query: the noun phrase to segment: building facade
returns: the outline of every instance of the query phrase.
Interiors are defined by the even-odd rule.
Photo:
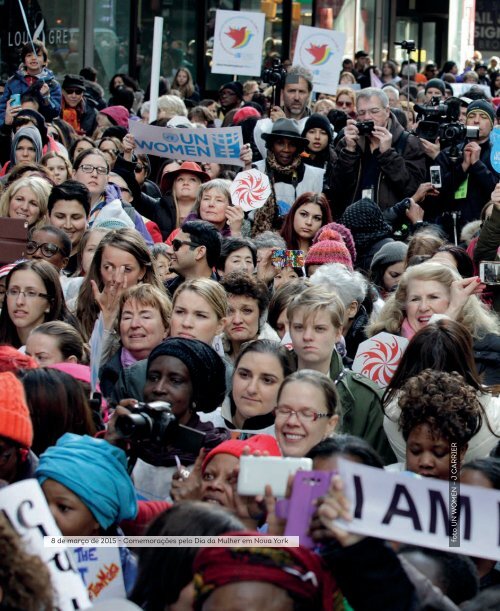
[[[154,16],[164,16],[162,74],[168,78],[181,66],[189,67],[202,91],[215,91],[228,76],[211,74],[210,68],[216,9],[260,11],[266,14],[265,50],[263,59],[277,53],[283,58],[292,58],[298,28],[301,24],[342,30],[347,34],[345,56],[352,56],[356,50],[363,49],[371,53],[375,63],[379,64],[388,57],[402,61],[407,56],[394,42],[413,39],[418,49],[413,56],[420,64],[432,60],[440,64],[451,57],[461,64],[473,51],[475,0],[272,0],[182,0],[95,0],[22,0],[32,36],[43,39],[49,49],[52,69],[58,77],[77,72],[86,64],[97,68],[99,82],[106,87],[114,73],[126,72],[136,77],[145,88],[148,84],[151,65]],[[0,66],[3,79],[13,73],[19,61],[18,49],[28,39],[20,7],[20,0],[0,0]]]

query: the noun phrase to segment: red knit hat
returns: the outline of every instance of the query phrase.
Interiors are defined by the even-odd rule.
[[[229,454],[234,456],[240,458],[246,446],[250,449],[250,453],[253,454],[258,451],[263,453],[266,452],[271,456],[282,456],[277,441],[273,436],[264,434],[258,434],[244,440],[228,440],[223,442],[210,451],[204,459],[202,467],[202,472],[204,472],[207,465],[216,454]]]
[[[33,439],[33,428],[28,408],[22,383],[10,372],[0,373],[0,436],[13,441],[25,448],[31,447]]]
[[[321,239],[311,246],[307,254],[305,262],[305,266],[326,264],[333,263],[339,263],[344,265],[351,270],[353,269],[352,260],[351,256],[340,234],[336,231],[330,228],[324,229],[321,232]]]
[[[233,125],[237,125],[246,119],[252,117],[261,118],[262,116],[256,108],[250,106],[246,106],[241,108],[234,114],[233,119]]]
[[[313,244],[324,239],[322,236],[323,231],[329,229],[337,231],[340,235],[344,243],[349,251],[353,265],[356,261],[357,254],[353,237],[350,229],[339,223],[333,222],[328,224],[327,224],[320,228],[313,239]]]
[[[19,350],[8,345],[0,345],[0,373],[5,372],[16,372],[20,369],[33,369],[38,367],[37,361],[32,357],[26,354],[21,353]]]

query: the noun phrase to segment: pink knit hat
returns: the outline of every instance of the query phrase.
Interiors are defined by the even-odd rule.
[[[355,244],[352,234],[349,228],[339,223],[333,222],[328,224],[327,224],[320,228],[317,233],[313,240],[313,244],[324,239],[322,236],[322,232],[325,230],[333,230],[337,231],[340,235],[350,254],[352,262],[354,265],[357,256]]]
[[[128,130],[129,119],[130,115],[128,110],[123,106],[117,105],[115,106],[110,106],[99,111],[102,114],[106,115],[112,122],[115,125],[127,128]]]
[[[306,257],[305,264],[306,270],[309,265],[320,265],[332,263],[339,263],[345,265],[349,270],[353,270],[352,259],[348,249],[345,244],[340,234],[336,231],[332,229],[323,227],[321,231],[321,238],[309,250]]]

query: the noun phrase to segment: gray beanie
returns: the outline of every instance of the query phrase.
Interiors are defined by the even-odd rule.
[[[33,126],[22,126],[15,134],[12,141],[11,150],[11,157],[10,161],[12,166],[16,165],[15,152],[18,144],[21,139],[27,139],[31,141],[35,148],[35,160],[38,164],[42,156],[42,139],[39,130]]]
[[[431,87],[439,89],[444,96],[445,94],[445,84],[443,80],[439,78],[433,78],[428,81],[425,85],[425,93]]]
[[[394,241],[385,244],[377,251],[372,260],[370,268],[372,271],[378,267],[386,267],[404,260],[408,249],[408,245],[402,242]]]

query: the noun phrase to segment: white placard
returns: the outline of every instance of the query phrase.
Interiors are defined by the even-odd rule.
[[[256,76],[260,76],[261,72],[263,42],[265,29],[265,14],[257,12],[217,10],[216,15],[212,64],[211,69],[212,73],[222,74]]]
[[[92,602],[119,598],[126,599],[126,593],[122,565],[120,555],[120,549],[117,547],[100,548],[94,547],[74,547],[72,550],[76,566],[87,589],[90,598]]]
[[[381,332],[371,338],[360,343],[352,366],[352,370],[369,378],[381,388],[387,387],[395,372],[398,366],[402,356],[409,342],[406,338],[385,332]]]
[[[353,518],[351,522],[337,521],[339,526],[354,533],[488,559],[500,561],[500,491],[468,485],[460,485],[458,490],[456,483],[402,473],[390,472],[343,459],[338,459],[338,470],[344,485],[345,494],[350,501]]]
[[[334,94],[338,86],[339,76],[341,71],[346,39],[346,33],[337,31],[301,25],[298,32],[293,61],[294,65],[298,64],[310,70],[313,75],[313,90],[318,92]]]
[[[269,178],[257,169],[253,169],[239,173],[232,182],[230,188],[231,197],[233,205],[241,207],[246,212],[261,208],[266,202],[271,194],[271,188]]]
[[[57,598],[57,608],[62,611],[72,611],[90,608],[91,604],[83,583],[75,567],[71,553],[68,548],[63,545],[49,548],[44,546],[44,536],[60,537],[61,534],[47,504],[41,488],[36,479],[29,479],[9,486],[0,491],[0,508],[6,516],[14,529],[20,536],[28,552],[41,558],[50,570],[53,588]]]
[[[173,128],[148,125],[137,121],[129,122],[129,131],[134,136],[138,152],[176,159],[195,161],[214,162],[222,164],[245,166],[239,157],[243,142],[241,127],[234,127],[205,129]]]
[[[459,97],[466,96],[466,92],[470,90],[474,86],[475,89],[478,88],[484,91],[488,99],[491,99],[491,91],[489,86],[484,85],[480,85],[476,83],[451,83],[452,90],[455,97]]]

